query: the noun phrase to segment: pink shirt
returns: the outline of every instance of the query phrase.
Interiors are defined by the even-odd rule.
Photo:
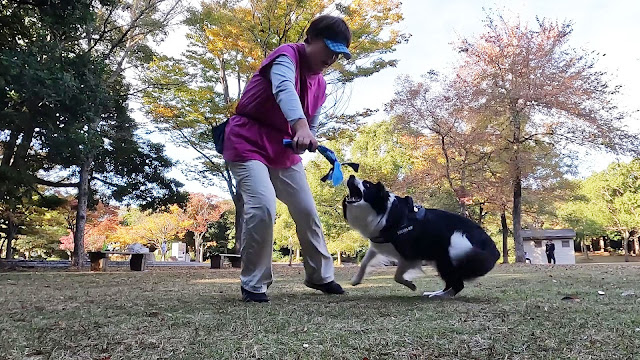
[[[312,75],[308,70],[304,43],[282,45],[267,56],[249,82],[236,108],[236,114],[231,117],[226,127],[223,154],[225,160],[231,162],[244,162],[250,160],[257,160],[272,168],[286,168],[294,165],[301,161],[300,157],[282,145],[282,139],[293,139],[293,133],[273,94],[269,75],[270,67],[277,56],[284,54],[291,58],[297,69],[295,82],[297,94],[301,95],[304,114],[309,121],[325,101],[326,91],[326,83],[321,73]]]

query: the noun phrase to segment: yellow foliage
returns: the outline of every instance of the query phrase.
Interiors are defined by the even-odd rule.
[[[154,104],[151,108],[151,113],[152,111],[154,117],[159,118],[172,118],[176,117],[178,113],[177,110],[170,108],[170,107],[159,104]]]
[[[153,245],[158,248],[165,241],[169,241],[177,237],[183,236],[187,228],[190,224],[190,220],[185,218],[184,213],[177,205],[171,205],[169,212],[157,213],[143,213],[134,219],[133,223],[129,226],[121,226],[109,240],[118,244],[122,247],[135,243],[140,243],[146,245]]]

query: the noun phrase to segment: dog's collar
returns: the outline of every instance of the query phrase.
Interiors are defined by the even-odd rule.
[[[379,244],[392,242],[389,240],[385,239],[385,237],[381,236],[376,236],[378,237],[373,237],[369,239],[371,242]]]

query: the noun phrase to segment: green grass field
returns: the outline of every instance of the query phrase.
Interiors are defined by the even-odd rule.
[[[336,268],[337,279],[349,290],[344,296],[328,296],[304,287],[302,267],[275,266],[276,280],[269,292],[271,304],[247,304],[240,301],[238,269],[179,269],[157,268],[141,273],[118,270],[107,273],[32,271],[0,273],[0,302],[3,306],[0,322],[0,359],[366,359],[640,359],[640,267],[632,265],[581,265],[571,266],[499,265],[489,275],[470,284],[455,300],[428,300],[419,296],[424,290],[440,290],[441,283],[432,269],[426,268],[426,276],[417,280],[419,292],[413,292],[392,281],[393,268],[377,270],[357,288],[347,284],[356,267]],[[580,301],[562,301],[565,295],[577,297]],[[621,296],[623,292],[632,290],[636,295]]]

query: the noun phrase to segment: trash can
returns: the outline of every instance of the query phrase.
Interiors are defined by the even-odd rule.
[[[233,269],[234,268],[241,268],[241,257],[230,257],[229,259],[231,263]]]
[[[106,269],[107,255],[100,251],[91,251],[87,253],[90,261],[91,267],[90,266],[91,271],[106,271]]]
[[[212,255],[210,258],[210,263],[211,269],[218,269],[222,268],[223,260],[221,256],[219,255]]]
[[[133,271],[144,271],[146,263],[145,258],[145,254],[141,253],[139,254],[132,254],[131,256],[130,265],[130,269]]]

